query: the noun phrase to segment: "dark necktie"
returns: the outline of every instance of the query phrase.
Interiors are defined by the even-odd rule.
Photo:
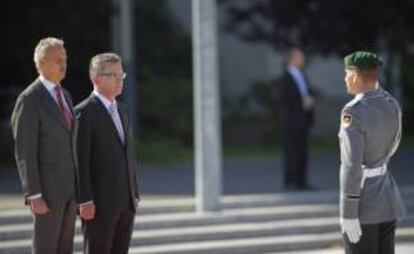
[[[65,105],[63,99],[62,90],[59,84],[55,86],[55,91],[59,107],[64,118],[66,124],[69,129],[73,128],[72,127],[72,122],[73,120],[71,112],[68,109]]]

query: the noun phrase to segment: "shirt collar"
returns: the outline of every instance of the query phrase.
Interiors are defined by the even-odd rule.
[[[379,84],[377,84],[377,88],[372,90],[366,91],[367,92],[357,94],[356,97],[362,98],[363,97],[367,97],[376,96],[383,93],[384,90],[383,89]]]
[[[293,75],[299,75],[301,74],[301,70],[297,67],[292,65],[289,65],[288,68],[287,67],[289,73]]]
[[[355,95],[355,99],[359,100],[360,99],[364,96],[364,93],[359,93]]]
[[[42,75],[41,76],[40,74],[39,79],[45,87],[50,93],[53,93],[55,88],[58,85],[54,83],[47,79]]]
[[[108,110],[109,110],[111,105],[114,104],[116,105],[117,103],[115,99],[113,102],[112,102],[106,98],[106,97],[101,94],[96,90],[94,90],[93,93],[96,97],[98,97],[107,109]]]

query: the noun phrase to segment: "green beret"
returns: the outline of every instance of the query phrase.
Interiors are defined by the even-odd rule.
[[[381,58],[374,53],[369,52],[365,51],[356,51],[344,57],[344,62],[345,68],[354,69],[365,69],[378,67],[383,65],[383,62]]]

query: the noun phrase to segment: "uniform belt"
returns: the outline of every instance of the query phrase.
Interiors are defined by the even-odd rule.
[[[385,175],[387,171],[387,164],[382,165],[382,166],[374,168],[367,168],[363,166],[363,174],[361,184],[361,188],[365,187],[364,186],[365,180],[368,178],[372,178]]]

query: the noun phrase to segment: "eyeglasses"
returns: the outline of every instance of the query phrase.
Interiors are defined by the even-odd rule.
[[[124,80],[126,78],[127,74],[128,73],[122,72],[124,73],[118,73],[112,72],[114,73],[98,73],[99,76],[106,76],[110,78],[120,80]]]

